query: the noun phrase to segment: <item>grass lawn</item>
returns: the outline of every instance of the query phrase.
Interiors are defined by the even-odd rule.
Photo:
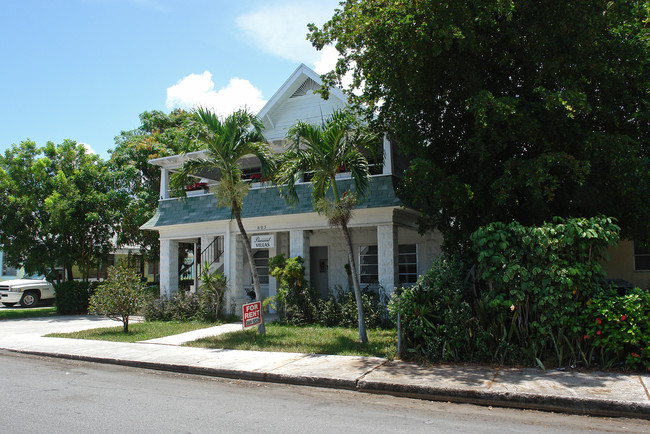
[[[82,339],[100,340],[122,342],[134,342],[179,334],[198,329],[219,325],[219,323],[191,322],[169,321],[171,322],[155,321],[149,322],[140,322],[136,323],[129,322],[129,332],[125,334],[121,322],[115,322],[120,326],[105,328],[99,328],[70,333],[56,333],[45,335],[48,337],[56,337]]]
[[[267,335],[257,335],[256,329],[235,332],[213,337],[205,338],[185,344],[187,346],[247,350],[293,352],[336,355],[378,356],[393,359],[396,353],[396,330],[368,330],[369,344],[361,344],[357,343],[358,335],[358,330],[354,329],[321,327],[317,326],[301,327],[267,324]]]
[[[43,308],[15,309],[10,310],[0,309],[0,320],[7,319],[17,319],[35,317],[53,316],[56,315],[56,307],[45,307]]]

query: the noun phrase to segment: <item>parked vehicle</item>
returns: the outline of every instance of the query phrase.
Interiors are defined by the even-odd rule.
[[[25,276],[24,278],[0,282],[0,300],[3,305],[11,307],[19,303],[24,307],[33,307],[37,305],[39,300],[54,299],[55,293],[53,285],[46,280],[44,276]]]

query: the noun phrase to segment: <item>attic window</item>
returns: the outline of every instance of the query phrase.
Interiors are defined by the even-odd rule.
[[[299,88],[292,94],[290,98],[293,98],[307,95],[308,91],[317,91],[320,87],[313,79],[307,78]]]

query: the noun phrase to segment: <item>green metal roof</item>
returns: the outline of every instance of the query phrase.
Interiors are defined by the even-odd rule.
[[[231,209],[226,207],[217,207],[216,199],[211,193],[202,195],[161,201],[153,218],[143,225],[140,229],[153,229],[163,226],[213,221],[231,220]],[[277,187],[250,189],[244,201],[242,212],[242,218],[296,214],[314,212],[311,197],[312,188],[310,184],[297,185],[298,203],[290,206],[280,195]],[[359,203],[355,209],[402,206],[402,203],[395,194],[392,175],[374,176],[370,180],[368,196],[365,201]],[[353,189],[351,178],[337,181],[340,192]]]

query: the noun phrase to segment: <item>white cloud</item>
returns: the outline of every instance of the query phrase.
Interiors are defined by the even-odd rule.
[[[84,146],[85,149],[87,154],[97,154],[97,153],[89,144],[81,142],[78,142],[78,144]]]
[[[328,72],[334,69],[337,61],[339,57],[338,52],[333,46],[325,46],[320,53],[320,58],[314,64],[314,71],[319,74],[323,74]]]
[[[263,107],[266,102],[262,97],[261,91],[251,84],[248,80],[237,78],[231,78],[228,84],[217,91],[215,89],[215,84],[212,80],[212,75],[208,70],[200,74],[191,74],[185,77],[175,84],[167,89],[166,107],[170,109],[179,108],[190,109],[198,106],[202,106],[210,109],[220,116],[225,116],[238,109],[245,107],[256,113]]]
[[[304,63],[313,65],[321,60],[321,55],[306,39],[308,23],[314,23],[319,26],[332,17],[335,8],[339,6],[337,0],[322,0],[312,1],[307,0],[300,2],[289,2],[267,6],[263,6],[249,13],[240,16],[235,20],[238,26],[250,40],[251,44],[269,53],[291,61]]]

